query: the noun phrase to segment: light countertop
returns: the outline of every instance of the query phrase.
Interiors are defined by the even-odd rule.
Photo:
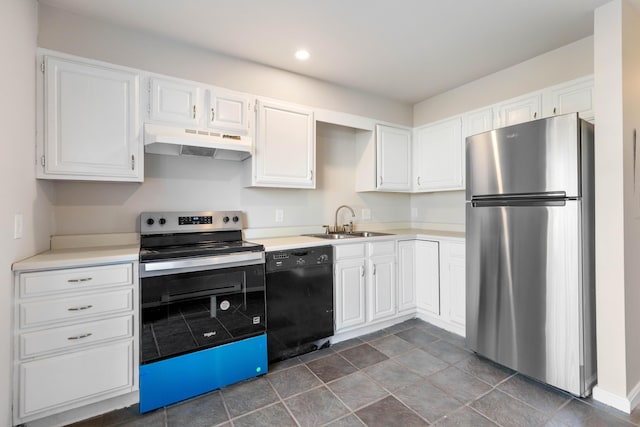
[[[338,239],[326,239],[308,236],[293,236],[251,239],[250,241],[264,245],[266,251],[273,251],[325,245],[357,243],[393,239],[426,239],[431,238],[444,239],[464,239],[466,233],[462,232],[425,229],[407,228],[408,229],[375,230],[381,232],[390,234],[385,236]]]
[[[127,244],[123,245],[71,248],[57,249],[44,252],[17,262],[13,264],[12,270],[18,272],[32,270],[53,269],[73,267],[134,261],[138,261],[139,257],[139,244]]]

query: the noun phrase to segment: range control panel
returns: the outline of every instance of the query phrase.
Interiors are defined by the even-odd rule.
[[[242,230],[243,226],[243,219],[242,211],[205,211],[203,212],[145,212],[140,214],[140,230],[141,234],[149,234],[191,232],[220,231],[223,230]]]

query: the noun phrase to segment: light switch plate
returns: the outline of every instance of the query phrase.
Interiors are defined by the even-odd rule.
[[[14,239],[21,239],[23,236],[23,215],[20,213],[16,213],[14,216]]]
[[[276,209],[275,212],[275,222],[278,223],[282,223],[284,219],[284,210],[282,209]]]

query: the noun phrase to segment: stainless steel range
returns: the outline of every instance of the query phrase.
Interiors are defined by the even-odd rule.
[[[145,412],[267,372],[265,301],[265,255],[263,246],[242,240],[242,211],[208,211],[204,212],[148,212],[140,215],[141,247],[140,256],[141,300],[140,379],[140,411]]]

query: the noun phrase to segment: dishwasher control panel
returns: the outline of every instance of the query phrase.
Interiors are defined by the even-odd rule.
[[[272,271],[285,270],[297,268],[311,267],[315,265],[333,264],[333,248],[330,244],[323,246],[294,249],[283,251],[266,252],[266,268],[267,272]]]

